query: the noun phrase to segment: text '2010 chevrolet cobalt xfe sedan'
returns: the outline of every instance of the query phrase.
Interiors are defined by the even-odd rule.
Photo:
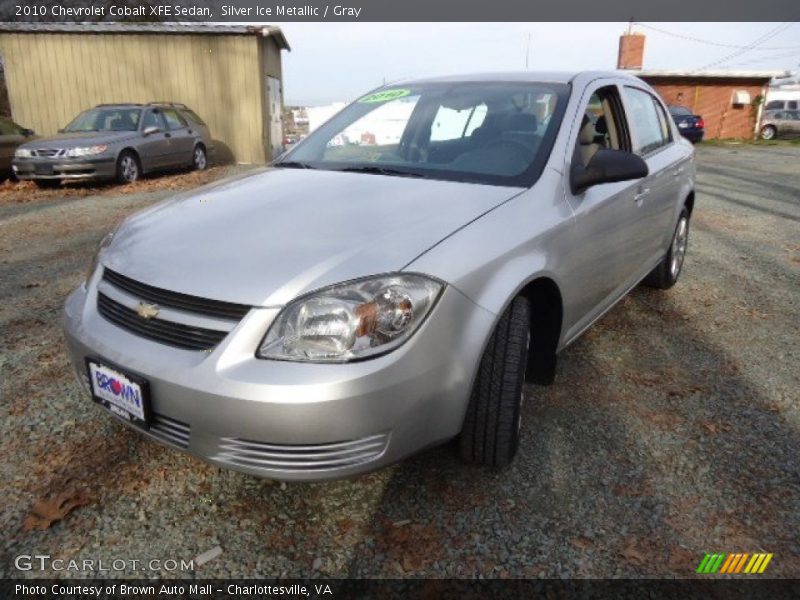
[[[694,155],[654,91],[639,79],[614,73],[547,74],[526,73],[430,79],[381,88],[356,100],[265,170],[186,193],[128,218],[102,242],[87,279],[65,302],[65,329],[71,357],[86,391],[110,412],[152,438],[186,450],[213,463],[271,479],[314,480],[348,476],[387,465],[421,449],[458,436],[464,460],[492,466],[508,465],[517,451],[524,381],[545,385],[553,382],[557,354],[640,281],[662,288],[672,287],[681,272],[694,200]]]

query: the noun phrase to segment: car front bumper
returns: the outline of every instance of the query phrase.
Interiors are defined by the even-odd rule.
[[[148,380],[154,423],[148,432],[120,419],[151,438],[184,450],[214,464],[271,479],[310,481],[347,477],[389,465],[417,451],[456,436],[461,428],[482,346],[497,318],[452,287],[447,287],[429,317],[405,344],[386,355],[367,360],[342,364],[316,364],[256,359],[255,350],[279,309],[255,307],[218,346],[208,353],[174,348],[130,333],[102,317],[97,310],[97,293],[90,283],[75,290],[65,303],[64,327],[69,353],[85,392],[90,393],[85,361],[87,356]]]
[[[112,156],[95,158],[82,158],[72,159],[61,157],[47,157],[15,158],[12,163],[13,171],[20,180],[76,180],[109,179],[116,177],[116,163]]]

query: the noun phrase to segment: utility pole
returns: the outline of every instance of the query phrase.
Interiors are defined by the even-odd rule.
[[[530,48],[531,38],[531,34],[529,31],[527,38],[526,52],[525,59],[525,69],[527,70],[529,67],[529,58]]]

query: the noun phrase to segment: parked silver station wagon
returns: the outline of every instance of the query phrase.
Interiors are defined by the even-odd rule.
[[[72,359],[85,390],[112,414],[149,437],[183,449],[215,464],[263,477],[292,480],[318,480],[349,476],[393,463],[421,449],[458,437],[463,460],[491,466],[506,466],[517,452],[524,382],[546,385],[554,381],[557,355],[639,282],[664,289],[673,286],[681,272],[694,200],[694,154],[652,89],[639,79],[619,73],[526,73],[424,79],[380,88],[352,103],[265,170],[189,192],[130,217],[104,239],[86,280],[65,301],[65,330]],[[524,399],[536,403],[535,390]]]

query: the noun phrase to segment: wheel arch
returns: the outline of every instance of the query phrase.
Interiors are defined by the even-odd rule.
[[[115,164],[118,164],[121,156],[126,152],[132,153],[137,162],[140,170],[140,173],[144,173],[144,166],[140,155],[136,148],[132,146],[123,146],[117,154]]]
[[[686,207],[690,217],[693,212],[695,200],[695,191],[691,190],[688,194],[684,202],[684,206]]]
[[[557,358],[557,350],[563,326],[563,298],[558,285],[552,278],[545,276],[538,276],[525,284],[518,294],[528,299],[531,308],[530,333],[531,344],[529,348],[526,381],[543,385],[549,385],[554,381]]]

